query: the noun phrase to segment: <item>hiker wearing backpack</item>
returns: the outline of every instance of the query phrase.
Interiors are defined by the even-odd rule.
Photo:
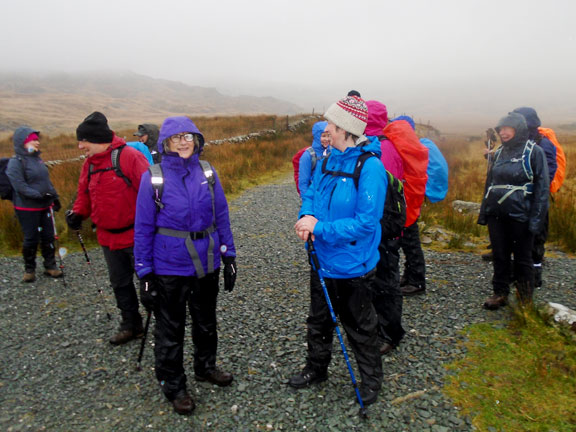
[[[514,254],[514,269],[518,297],[521,305],[531,305],[534,287],[534,273],[532,251],[534,236],[542,231],[548,206],[549,186],[550,182],[545,153],[542,148],[529,139],[529,132],[524,115],[512,112],[500,120],[496,129],[502,140],[502,146],[496,151],[489,167],[485,188],[485,193],[477,222],[482,225],[487,225],[492,246],[494,272],[492,283],[494,294],[485,301],[484,308],[494,310],[504,306],[508,303],[511,263],[511,255]]]
[[[24,238],[22,250],[25,270],[22,282],[33,282],[36,278],[35,272],[38,243],[43,257],[44,274],[54,278],[62,277],[62,271],[57,268],[55,257],[54,230],[50,209],[54,211],[59,211],[61,207],[58,195],[49,177],[48,169],[40,157],[40,132],[27,126],[21,126],[14,132],[13,141],[15,156],[11,157],[6,166],[6,173],[12,189],[11,197],[5,197],[12,199],[16,215],[20,224]]]
[[[399,255],[400,240],[398,235],[386,235],[383,229],[379,247],[380,256],[376,271],[374,287],[374,294],[373,303],[378,315],[379,324],[378,329],[380,354],[384,355],[389,353],[398,346],[405,333],[401,321],[402,317],[403,299],[400,288]],[[400,181],[404,180],[404,171],[402,158],[391,141],[382,134],[388,122],[387,106],[377,101],[371,100],[366,102],[368,110],[368,120],[365,133],[368,137],[376,137],[380,140],[381,160],[385,168],[396,178]],[[404,220],[400,228],[404,225]]]
[[[556,146],[546,137],[542,135],[539,129],[541,126],[541,122],[535,110],[529,107],[521,107],[513,110],[513,112],[523,115],[526,121],[528,129],[528,138],[533,141],[543,149],[546,156],[550,184],[552,193],[552,185],[558,169]],[[545,253],[545,243],[547,239],[549,222],[548,211],[546,213],[543,217],[544,221],[542,229],[539,233],[535,234],[532,253],[534,272],[535,287],[542,287],[542,265]]]
[[[312,180],[312,176],[318,161],[329,154],[330,136],[325,130],[327,123],[326,121],[321,121],[314,124],[312,129],[313,141],[312,145],[300,153],[298,164],[297,188],[300,195],[304,195]]]
[[[326,130],[330,133],[332,149],[330,154],[315,171],[311,185],[304,196],[295,230],[300,239],[306,241],[311,237],[316,250],[324,280],[331,297],[335,312],[340,318],[355,356],[362,381],[358,388],[365,405],[375,403],[381,386],[382,368],[378,343],[378,318],[372,302],[372,293],[375,270],[379,260],[378,247],[381,237],[380,220],[383,212],[387,182],[386,172],[380,161],[380,142],[376,139],[368,139],[363,135],[368,115],[365,102],[360,97],[348,96],[329,107],[324,116],[329,121]],[[299,373],[291,377],[288,384],[297,389],[327,380],[327,371],[331,358],[334,326],[318,273],[311,268],[310,283],[310,295],[311,301],[307,323],[308,354],[305,368]]]
[[[138,126],[138,130],[132,135],[138,137],[140,142],[144,144],[148,147],[150,153],[153,160],[152,164],[159,163],[161,159],[161,154],[158,149],[158,141],[159,131],[158,127],[154,124],[146,123],[148,124],[142,124]]]
[[[216,308],[222,260],[225,291],[232,292],[237,275],[236,254],[230,223],[227,201],[215,170],[208,162],[199,159],[204,145],[204,136],[189,118],[183,116],[166,118],[159,133],[158,148],[162,156],[161,163],[153,166],[143,175],[137,202],[135,244],[136,271],[140,279],[141,301],[148,311],[153,311],[156,320],[155,335],[155,373],[164,394],[178,414],[188,415],[194,410],[195,404],[187,390],[183,359],[184,338],[187,306],[192,320],[192,336],[194,347],[194,372],[196,381],[206,381],[221,387],[230,385],[234,376],[216,366],[217,346],[218,342]]]
[[[102,248],[117,305],[121,313],[121,322],[118,332],[110,338],[109,342],[114,345],[123,344],[143,334],[142,319],[139,311],[137,294],[133,279],[134,272],[133,253],[136,200],[141,177],[149,165],[145,157],[137,150],[129,146],[109,128],[107,118],[101,112],[94,112],[84,119],[76,131],[79,149],[83,150],[87,158],[82,167],[77,190],[77,197],[72,209],[67,212],[66,221],[71,230],[80,230],[83,219],[90,218],[96,227],[97,239]]]

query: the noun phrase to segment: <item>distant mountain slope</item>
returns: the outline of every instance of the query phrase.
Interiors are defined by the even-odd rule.
[[[0,73],[0,133],[12,131],[21,124],[28,124],[50,134],[69,131],[80,123],[86,115],[96,110],[102,111],[108,117],[113,129],[149,121],[159,123],[167,116],[184,114],[195,115],[254,114],[258,113],[291,114],[302,112],[301,108],[291,103],[270,97],[238,96],[234,97],[221,94],[216,89],[192,86],[177,82],[151,78],[130,72],[105,72],[107,73],[59,74],[28,75]]]

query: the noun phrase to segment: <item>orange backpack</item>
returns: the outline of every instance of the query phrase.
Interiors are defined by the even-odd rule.
[[[550,184],[550,190],[552,194],[558,191],[562,185],[565,177],[566,165],[566,158],[563,149],[558,141],[555,133],[552,129],[548,128],[539,127],[538,130],[540,134],[549,139],[554,145],[556,149],[556,153],[557,169],[553,178]]]

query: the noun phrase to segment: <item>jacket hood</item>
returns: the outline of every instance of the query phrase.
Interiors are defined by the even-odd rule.
[[[366,104],[368,108],[368,120],[367,125],[365,131],[365,135],[372,136],[379,136],[383,135],[383,128],[387,125],[388,121],[388,116],[387,109],[385,105],[377,101],[373,100],[368,100]]]
[[[165,119],[160,130],[159,136],[157,142],[159,153],[165,153],[163,143],[166,139],[173,135],[188,132],[196,134],[200,137],[200,148],[198,154],[203,150],[204,144],[204,137],[192,120],[185,116],[178,116],[174,117],[169,117]]]
[[[528,107],[520,107],[513,110],[513,113],[517,113],[522,115],[525,119],[529,129],[541,127],[541,122],[534,108]]]
[[[413,130],[415,131],[415,123],[412,117],[406,115],[403,115],[396,117],[393,119],[391,119],[391,122],[401,120],[408,122],[408,123],[412,129]]]
[[[506,145],[506,144],[523,143],[528,139],[528,129],[526,121],[524,116],[518,113],[512,112],[506,116],[500,119],[495,129],[498,133],[501,127],[507,126],[515,129],[515,137],[503,144]]]
[[[359,139],[360,143],[357,143],[357,148],[360,148],[364,152],[372,152],[380,158],[382,153],[381,152],[381,146],[379,138],[376,136],[370,136],[366,138],[365,136],[366,140],[362,142],[362,137]]]
[[[24,149],[23,144],[27,137],[32,133],[40,134],[40,132],[27,126],[22,126],[17,128],[13,136],[13,142],[15,154],[20,155],[28,155],[28,152]]]
[[[324,148],[321,143],[321,136],[325,129],[327,125],[327,121],[319,121],[314,124],[312,129],[313,141],[312,146],[316,154],[322,155],[324,151]]]
[[[142,124],[138,126],[138,134],[147,134],[149,137],[147,143],[148,147],[153,147],[157,143],[159,135],[159,127],[154,124]],[[137,133],[133,135],[138,136]]]

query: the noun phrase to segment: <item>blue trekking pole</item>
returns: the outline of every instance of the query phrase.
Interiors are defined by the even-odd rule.
[[[310,258],[310,261],[312,268],[317,274],[325,296],[332,320],[334,324],[339,341],[348,369],[351,379],[360,407],[359,415],[363,418],[367,418],[366,409],[362,400],[354,373],[350,363],[348,354],[340,331],[327,288],[326,284],[322,275],[318,258],[310,235],[307,241],[308,245],[308,250]]]

